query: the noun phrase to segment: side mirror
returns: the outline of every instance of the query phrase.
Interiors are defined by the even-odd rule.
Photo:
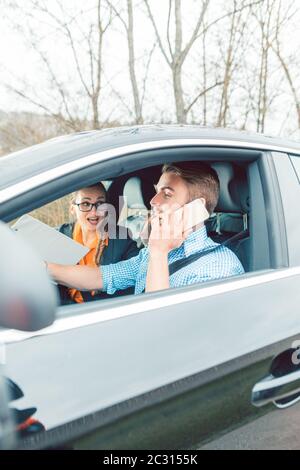
[[[0,222],[0,257],[1,261],[0,268],[0,327],[29,331],[35,331],[46,327],[53,323],[58,302],[57,294],[54,285],[52,285],[41,260],[27,244],[22,240],[4,223]]]
[[[9,407],[9,401],[10,399],[7,384],[3,375],[3,367],[0,363],[0,450],[6,450],[15,448],[16,444],[16,437],[15,426],[10,408]]]

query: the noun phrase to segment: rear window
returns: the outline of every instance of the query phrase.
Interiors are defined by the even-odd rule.
[[[300,156],[291,156],[291,160],[297,175],[300,184]]]

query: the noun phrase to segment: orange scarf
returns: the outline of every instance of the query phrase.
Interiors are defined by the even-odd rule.
[[[80,265],[86,266],[99,267],[95,260],[95,257],[100,258],[103,251],[106,246],[108,246],[108,238],[101,240],[97,234],[94,240],[86,246],[91,250],[77,263]],[[73,232],[72,238],[77,242],[84,245],[83,240],[83,236],[81,227],[79,223],[76,223]],[[69,288],[68,291],[70,296],[75,302],[80,303],[84,302],[83,298],[80,292],[74,288]],[[95,291],[91,291],[91,295],[95,295]]]

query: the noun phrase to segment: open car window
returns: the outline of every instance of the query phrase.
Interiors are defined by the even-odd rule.
[[[58,227],[61,225],[70,221],[70,205],[72,196],[73,195],[69,194],[52,202],[30,212],[29,211],[29,215],[52,227]]]
[[[227,243],[233,237],[242,234],[240,238],[236,239],[228,246],[236,255],[246,272],[251,271],[251,251],[253,244],[251,237],[249,192],[248,165],[217,161],[212,163],[212,167],[217,171],[221,185],[220,197],[216,210],[206,222],[207,235],[216,243]],[[161,172],[161,165],[143,169],[111,179],[107,179],[103,182],[106,190],[109,203],[115,207],[116,213],[115,219],[119,226],[124,227],[129,231],[131,240],[135,241],[137,245],[137,251],[130,256],[136,255],[144,246],[140,234],[150,209],[150,201],[155,193],[154,187],[158,180]],[[30,212],[29,215],[52,227],[57,228],[74,221],[70,214],[70,206],[72,197],[75,193],[70,193],[52,202]],[[118,259],[106,259],[105,263],[114,263],[131,257],[126,253],[126,257]],[[91,298],[88,294],[84,299],[84,303],[93,300],[100,300],[100,298]],[[120,295],[129,295],[134,293],[133,289],[126,290]],[[101,299],[112,299],[114,295],[104,295]],[[61,304],[65,304],[64,299]]]
[[[268,233],[273,228],[268,227],[269,222],[268,211],[262,188],[263,182],[260,168],[258,164],[259,160],[266,158],[262,152],[225,149],[203,149],[199,146],[197,157],[202,162],[207,163],[213,167],[219,176],[221,186],[220,197],[215,211],[206,223],[207,234],[215,243],[231,243],[227,246],[236,256],[247,273],[263,270],[276,266],[270,256],[270,241]],[[116,209],[116,220],[131,232],[131,236],[138,244],[138,249],[142,249],[143,245],[139,239],[139,234],[150,208],[150,201],[155,193],[154,185],[159,181],[163,163],[170,161],[195,160],[194,149],[185,148],[180,150],[180,160],[173,149],[168,149],[162,156],[162,151],[153,150],[139,159],[134,155],[123,156],[123,167],[117,166],[114,159],[108,163],[97,162],[97,167],[86,167],[83,179],[80,173],[74,173],[71,180],[66,179],[66,185],[59,189],[61,195],[65,189],[74,190],[78,189],[78,181],[87,186],[95,183],[97,175],[102,174],[105,179],[104,183],[108,194],[108,200]],[[69,212],[71,192],[60,198],[29,213],[51,227],[58,227],[62,224],[67,224],[70,220]],[[208,281],[202,282],[195,281],[194,285],[188,284],[184,288],[197,287],[202,288],[206,286]],[[130,296],[129,302],[133,302],[133,289],[125,294]],[[44,200],[49,200],[50,194],[55,194],[49,190]],[[220,283],[224,281],[225,277],[212,281]],[[106,299],[116,300],[109,294]],[[113,264],[120,260],[112,260]],[[234,237],[233,241],[229,240]]]

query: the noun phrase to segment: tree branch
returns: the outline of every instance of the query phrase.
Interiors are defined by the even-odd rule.
[[[149,5],[148,0],[144,0],[148,13],[150,19],[154,29],[159,46],[160,49],[168,65],[171,67],[171,61],[170,61],[166,52],[163,46],[162,41],[160,36],[155,22],[153,16],[152,12]]]
[[[198,100],[200,98],[205,95],[210,91],[218,86],[221,86],[223,83],[223,81],[217,81],[216,83],[208,87],[200,92],[193,100],[188,106],[185,110],[185,113],[188,114],[191,109],[195,104]]]

